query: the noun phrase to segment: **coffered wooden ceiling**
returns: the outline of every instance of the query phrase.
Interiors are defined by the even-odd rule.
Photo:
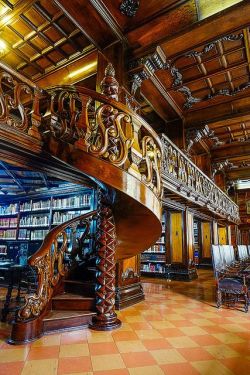
[[[54,83],[61,83],[72,67],[78,68],[97,60],[97,51],[105,52],[109,46],[119,44],[125,48],[128,62],[128,77],[132,85],[134,76],[134,66],[147,72],[143,77],[139,90],[141,94],[142,113],[157,130],[163,131],[170,127],[174,128],[179,121],[184,121],[186,129],[201,129],[207,124],[218,141],[205,140],[206,147],[201,147],[200,152],[209,152],[214,163],[229,158],[239,170],[230,170],[232,179],[239,172],[246,177],[250,174],[250,146],[250,4],[249,0],[210,0],[121,0],[0,0],[0,38],[6,42],[7,47],[1,58],[16,70],[45,87]],[[147,64],[156,53],[157,59],[151,64]],[[97,72],[95,65],[90,74]],[[132,8],[133,15],[129,14]]]
[[[74,60],[81,55],[90,51],[94,48],[90,41],[86,38],[82,31],[51,1],[44,0],[38,1],[17,1],[19,0],[5,1],[2,0],[0,4],[0,14],[2,14],[0,22],[0,37],[7,44],[6,53],[3,54],[2,59],[22,74],[34,80],[38,79],[46,73],[50,72]]]

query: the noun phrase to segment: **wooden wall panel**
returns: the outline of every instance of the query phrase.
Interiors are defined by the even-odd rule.
[[[201,252],[202,250],[202,258],[211,258],[211,223],[209,222],[202,222],[201,225],[202,247]]]
[[[171,234],[170,232],[171,244],[171,262],[179,262],[179,263],[183,262],[183,214],[178,212],[178,213],[173,212],[175,213],[171,213],[170,228]]]
[[[220,245],[224,245],[227,244],[227,231],[226,227],[222,227],[218,228],[219,243]]]

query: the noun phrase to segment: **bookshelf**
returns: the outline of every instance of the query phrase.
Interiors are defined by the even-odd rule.
[[[166,238],[165,240],[166,232],[166,214],[164,213],[162,217],[162,231],[161,236],[153,246],[152,246],[141,254],[141,274],[145,276],[152,276],[165,277],[166,269]]]
[[[96,206],[96,200],[95,193],[92,189],[80,187],[69,183],[70,187],[46,189],[44,192],[9,198],[4,197],[4,200],[0,201],[0,258],[8,258],[15,261],[18,254],[26,252],[23,249],[27,250],[27,256],[33,254],[40,246],[44,238],[53,227],[78,216],[93,210]],[[79,238],[84,229],[79,228],[77,232]]]

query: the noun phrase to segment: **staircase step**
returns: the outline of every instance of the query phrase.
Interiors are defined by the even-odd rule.
[[[96,315],[96,313],[92,311],[80,311],[74,310],[76,311],[54,310],[50,310],[47,314],[43,320],[43,332],[48,333],[54,331],[65,330],[74,328],[79,327],[83,328],[87,328],[92,319],[92,317]]]
[[[69,280],[64,280],[64,288],[65,292],[79,294],[77,295],[82,295],[88,297],[94,297],[95,295],[95,283],[92,281],[87,281]]]
[[[94,310],[95,308],[95,298],[93,297],[86,297],[81,295],[70,293],[63,293],[52,298],[52,310],[63,310],[68,311],[73,310],[71,311]]]

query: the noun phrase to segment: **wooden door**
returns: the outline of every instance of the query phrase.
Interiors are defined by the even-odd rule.
[[[202,247],[201,251],[202,255],[202,258],[211,258],[211,223],[209,222],[202,222],[201,225],[201,239]]]
[[[219,244],[222,245],[226,245],[227,243],[227,228],[225,227],[222,227],[218,228]]]
[[[171,248],[171,263],[175,263],[175,262],[179,263],[183,262],[183,214],[178,212],[173,212],[172,214],[171,212],[170,228]]]

